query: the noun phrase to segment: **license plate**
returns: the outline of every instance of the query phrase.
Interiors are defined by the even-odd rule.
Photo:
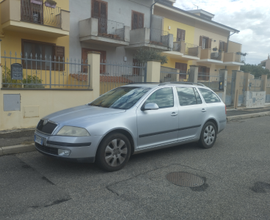
[[[34,136],[34,141],[39,144],[42,145],[43,145],[43,139],[37,135]]]

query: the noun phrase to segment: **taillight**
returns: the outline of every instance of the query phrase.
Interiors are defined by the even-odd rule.
[[[225,114],[227,114],[226,105],[225,106]]]

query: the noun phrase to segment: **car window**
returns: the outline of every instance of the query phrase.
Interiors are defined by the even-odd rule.
[[[217,95],[213,92],[207,89],[202,88],[198,88],[202,95],[206,103],[212,103],[221,102]]]
[[[202,101],[200,96],[198,92],[195,88],[193,88],[194,90],[197,101],[197,104],[202,104]]]
[[[202,102],[200,98],[198,93],[198,98],[196,95],[196,90],[195,90],[191,87],[176,87],[180,105],[183,106],[199,104],[203,103]]]
[[[127,109],[131,108],[140,98],[150,90],[150,88],[132,87],[119,87],[117,88],[112,90],[99,97],[99,98],[95,100],[91,103],[88,105],[95,106],[103,107],[107,108],[126,109]]]
[[[164,108],[173,107],[174,105],[174,101],[173,92],[172,88],[163,88],[156,91],[146,100],[145,104],[150,103],[156,103],[159,107],[160,108]]]

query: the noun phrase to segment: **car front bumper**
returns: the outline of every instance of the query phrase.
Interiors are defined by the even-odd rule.
[[[49,135],[36,131],[35,132],[35,146],[38,151],[46,155],[62,159],[81,162],[94,162],[98,145],[101,137],[97,136],[81,137],[73,137],[59,136]]]

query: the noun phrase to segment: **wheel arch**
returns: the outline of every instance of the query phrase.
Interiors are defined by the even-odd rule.
[[[98,149],[100,146],[100,145],[105,138],[114,133],[120,133],[124,135],[129,139],[131,146],[131,156],[134,152],[134,147],[135,149],[134,143],[135,145],[134,140],[131,134],[127,130],[119,128],[120,129],[116,129],[109,132],[101,139],[97,149],[96,154],[97,154]]]
[[[208,122],[210,122],[214,123],[215,127],[216,125],[217,131],[217,133],[219,129],[217,121],[213,118],[211,118],[207,120],[204,124],[204,125]]]

